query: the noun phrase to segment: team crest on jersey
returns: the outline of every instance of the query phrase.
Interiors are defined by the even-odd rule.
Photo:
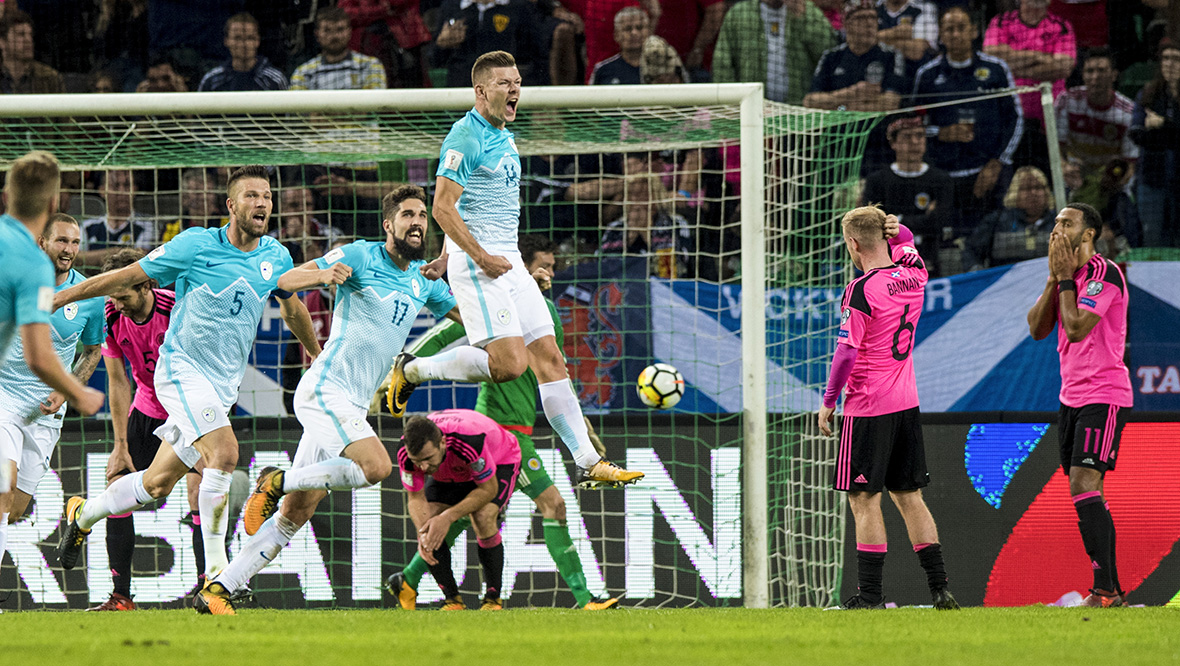
[[[541,463],[538,459],[534,457],[529,460],[527,464],[529,468],[534,471],[539,471],[541,468]]]
[[[978,67],[974,73],[975,78],[979,81],[985,81],[990,77],[990,72],[988,68],[984,67]]]
[[[260,272],[264,280],[269,280],[273,273],[273,265],[268,261],[263,261],[260,265]]]
[[[851,309],[847,307],[844,307],[841,313],[841,327],[848,323],[851,315]]]
[[[885,73],[885,67],[883,63],[879,62],[873,62],[868,65],[865,70],[865,80],[878,82],[882,81]]]
[[[149,261],[153,261],[158,258],[165,254],[165,246],[161,246],[151,251],[147,256]]]
[[[929,194],[924,192],[920,192],[915,197],[914,202],[915,206],[921,210],[926,210],[932,200]]]
[[[501,33],[506,30],[510,22],[508,15],[496,14],[493,17],[493,25],[497,33]]]
[[[1087,295],[1092,296],[1098,295],[1103,289],[1103,285],[1101,281],[1093,280],[1087,284],[1086,291]]]
[[[212,423],[216,417],[216,411],[212,408],[205,408],[201,413],[202,418],[208,423]]]
[[[416,298],[420,297],[420,293],[421,289],[420,284],[418,280],[415,279],[411,281],[413,295]]]
[[[78,313],[78,306],[75,302],[67,305],[63,309],[63,313],[66,319],[70,321],[74,320]]]
[[[511,322],[511,313],[506,309],[502,309],[497,312],[497,318],[501,324],[506,325]]]
[[[471,465],[471,467],[477,474],[483,472],[486,467],[486,462],[484,458],[480,457],[474,461]]]

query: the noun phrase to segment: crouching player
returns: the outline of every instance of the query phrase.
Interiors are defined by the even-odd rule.
[[[500,610],[504,554],[499,527],[500,516],[513,492],[521,464],[520,449],[515,436],[488,417],[472,410],[454,409],[437,412],[426,417],[413,417],[406,422],[398,458],[402,484],[408,492],[408,511],[418,532],[418,550],[445,596],[442,610],[462,610],[466,608],[451,569],[451,554],[445,538],[456,520],[470,515],[478,541],[478,557],[483,570],[486,591],[481,610]]]

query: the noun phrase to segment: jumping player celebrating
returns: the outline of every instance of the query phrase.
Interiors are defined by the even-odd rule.
[[[395,359],[388,401],[393,415],[403,416],[409,396],[418,383],[430,380],[477,382],[504,382],[517,378],[530,366],[537,376],[542,405],[548,421],[570,451],[580,470],[579,483],[613,485],[637,482],[644,474],[627,471],[601,457],[591,444],[578,400],[570,383],[543,296],[524,265],[517,248],[520,208],[520,158],[507,124],[515,119],[522,81],[513,56],[500,50],[480,55],[471,71],[477,105],[452,127],[442,145],[434,201],[434,215],[447,237],[443,255],[424,270],[429,277],[441,275],[444,262],[471,344],[428,359],[418,359],[403,353]]]
[[[515,436],[484,415],[470,410],[452,409],[409,419],[404,427],[403,444],[397,453],[402,483],[408,493],[408,511],[418,531],[418,550],[445,595],[442,610],[462,610],[466,608],[451,569],[450,547],[445,540],[454,521],[470,515],[478,541],[478,557],[484,573],[485,595],[480,610],[500,610],[504,607],[499,594],[502,584],[504,552],[499,529],[500,516],[512,494],[521,463],[520,450]]]
[[[848,211],[842,222],[844,238],[853,264],[865,273],[848,284],[843,295],[840,329],[830,377],[819,414],[819,429],[827,437],[840,390],[847,388],[834,485],[836,490],[847,492],[856,530],[859,592],[840,606],[845,609],[883,608],[882,576],[887,547],[886,533],[880,505],[882,489],[888,489],[906,524],[908,534],[926,575],[935,608],[942,610],[959,608],[949,589],[935,523],[922,497],[921,488],[929,484],[920,422],[919,403],[912,357],[916,325],[922,310],[927,271],[914,245],[912,233],[874,205]]]
[[[1095,251],[1094,242],[1102,232],[1102,216],[1091,205],[1071,203],[1058,213],[1048,249],[1050,274],[1042,294],[1027,315],[1032,338],[1042,340],[1057,327],[1062,385],[1060,393],[1059,432],[1061,466],[1068,478],[1082,539],[1093,569],[1093,588],[1082,604],[1094,607],[1117,607],[1126,603],[1117,575],[1115,526],[1103,494],[1104,473],[1114,469],[1127,410],[1134,404],[1128,369],[1123,361],[1127,332],[1128,295],[1125,278],[1118,266]]]

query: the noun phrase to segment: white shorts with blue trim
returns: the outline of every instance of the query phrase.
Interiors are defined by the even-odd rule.
[[[34,495],[39,482],[50,468],[50,460],[55,447],[60,438],[61,430],[0,409],[0,464],[7,470],[0,473],[0,483],[11,483],[7,469],[9,459],[17,462],[18,470],[16,481],[16,488],[29,495]],[[6,492],[9,488],[5,486],[1,489]]]
[[[166,422],[154,431],[155,435],[170,445],[183,463],[191,468],[200,460],[201,454],[194,446],[197,439],[215,430],[230,426],[228,415],[232,405],[223,404],[211,382],[200,373],[180,365],[172,367],[172,373],[156,372],[155,377],[156,396],[168,415]]]
[[[511,271],[493,280],[489,278],[466,253],[452,249],[448,255],[448,275],[451,288],[456,300],[470,344],[482,347],[492,340],[509,337],[522,337],[526,346],[543,337],[554,335],[553,321],[540,289],[526,268],[519,253],[490,252],[506,257],[512,265]]]
[[[320,371],[314,369],[304,374],[297,387],[294,398],[295,414],[303,429],[292,467],[297,468],[340,457],[344,449],[352,442],[377,436],[367,419],[368,407],[356,405],[345,397],[344,391],[323,380]]]

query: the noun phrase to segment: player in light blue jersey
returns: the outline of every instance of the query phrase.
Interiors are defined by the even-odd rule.
[[[338,284],[330,336],[322,352],[301,379],[295,393],[295,413],[304,430],[290,471],[264,468],[243,512],[245,531],[252,536],[233,563],[194,599],[198,610],[215,614],[234,614],[231,595],[274,558],[311,516],[328,490],[351,490],[379,483],[392,472],[390,455],[366,419],[371,396],[385,378],[388,360],[400,352],[418,313],[425,305],[436,315],[459,319],[455,300],[445,282],[428,280],[421,275],[428,222],[425,193],[419,186],[404,185],[383,197],[384,244],[361,240],[339,248],[282,276],[278,285],[291,292],[322,284]]]
[[[20,347],[19,358],[30,373],[85,414],[93,414],[103,405],[103,393],[86,387],[65,369],[56,351],[50,325],[54,287],[54,268],[36,240],[41,237],[48,221],[56,209],[60,187],[60,170],[56,159],[50,153],[35,151],[16,160],[8,171],[2,196],[8,213],[0,217],[0,263],[4,268],[0,273],[0,369],[6,369],[11,343],[19,332]],[[7,528],[17,470],[26,443],[24,428],[0,426],[0,560],[6,548]],[[8,399],[3,399],[4,406],[9,406]]]
[[[520,159],[512,134],[505,125],[515,119],[522,81],[513,56],[500,50],[480,55],[472,69],[476,106],[454,125],[441,146],[433,213],[447,237],[443,255],[426,267],[424,275],[437,277],[445,266],[471,344],[440,355],[420,359],[404,352],[395,359],[387,402],[394,416],[404,415],[409,396],[418,383],[430,380],[501,383],[515,379],[531,367],[537,376],[542,406],[548,421],[570,451],[580,469],[578,484],[585,486],[615,486],[638,481],[644,474],[627,471],[601,457],[590,441],[581,408],[568,377],[563,356],[556,343],[553,324],[542,293],[528,271],[517,248],[520,208]]]
[[[36,376],[25,362],[22,343],[18,338],[9,349],[0,369],[0,428],[10,440],[20,443],[16,489],[7,508],[0,505],[0,513],[7,513],[11,523],[22,517],[41,479],[50,468],[50,457],[59,439],[67,401],[61,392],[53,390]],[[87,382],[98,365],[104,333],[104,303],[102,299],[90,299],[66,307],[53,313],[50,319],[50,331],[53,346],[64,367],[73,367],[73,375],[82,383]],[[85,277],[72,268],[80,247],[81,234],[78,222],[71,216],[56,212],[47,224],[38,243],[50,260],[55,272],[55,289],[59,291],[84,281]],[[75,365],[79,340],[84,350]]]
[[[116,292],[153,278],[160,285],[175,284],[176,302],[159,356],[155,378],[156,395],[170,417],[154,433],[170,446],[161,448],[148,469],[120,477],[95,498],[70,497],[58,553],[63,568],[73,568],[91,527],[106,516],[123,514],[166,495],[200,458],[205,462],[198,501],[208,580],[228,565],[224,544],[228,521],[227,501],[233,471],[238,461],[238,445],[228,418],[246,369],[247,359],[266,303],[271,293],[279,298],[282,319],[313,357],[320,353],[308,311],[300,299],[278,287],[278,278],[293,265],[288,250],[266,232],[273,206],[268,174],[263,166],[249,166],[237,170],[229,177],[227,207],[231,215],[229,226],[218,228],[195,228],[185,231],[132,265],[101,275],[58,294],[54,302],[59,308],[73,301]]]

